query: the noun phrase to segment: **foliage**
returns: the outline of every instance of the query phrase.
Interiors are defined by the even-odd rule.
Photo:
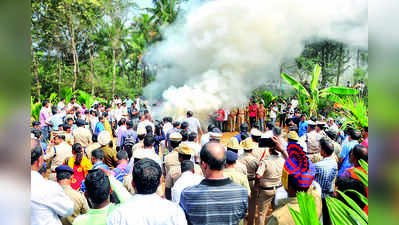
[[[291,76],[284,73],[280,74],[291,86],[298,90],[300,94],[306,96],[306,100],[309,105],[310,116],[317,115],[318,111],[318,105],[320,97],[328,98],[334,100],[339,99],[339,95],[353,95],[358,93],[355,89],[343,87],[331,87],[320,90],[318,88],[318,82],[320,73],[322,68],[317,64],[314,67],[312,75],[312,79],[309,87],[310,91],[306,90],[306,88],[298,81]]]
[[[96,99],[95,98],[93,95],[91,95],[84,91],[79,90],[79,92],[78,90],[79,96],[78,95],[77,100],[81,106],[84,102],[86,105],[86,107],[90,108],[94,103]]]
[[[58,103],[59,100],[58,99],[57,93],[51,93],[50,97],[49,98],[49,102],[54,105]]]
[[[296,225],[319,225],[321,224],[318,217],[316,207],[315,200],[313,196],[311,194],[303,192],[298,192],[297,194],[297,198],[300,209],[300,213],[296,211],[290,207],[288,207],[294,221]]]
[[[345,120],[343,124],[343,129],[348,126],[350,126],[356,129],[360,130],[364,127],[368,127],[368,108],[365,103],[363,99],[356,96],[351,96],[353,97],[347,97],[342,99],[337,103],[340,103],[340,107],[344,110],[340,113],[344,116]]]
[[[70,101],[70,100],[73,96],[74,92],[73,92],[71,87],[67,88],[68,87],[65,87],[61,89],[60,94],[60,98],[65,98],[65,102],[67,105]]]
[[[38,102],[35,103],[34,97],[31,96],[31,117],[32,117],[36,120],[38,121],[39,120],[40,112],[42,105],[42,103]]]
[[[270,105],[272,101],[276,99],[276,95],[275,97],[273,97],[272,92],[268,91],[264,91],[262,95],[263,96],[261,96],[264,101],[265,108],[266,107]]]

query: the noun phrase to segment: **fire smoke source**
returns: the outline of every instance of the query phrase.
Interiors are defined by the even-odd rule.
[[[208,114],[216,110],[220,107],[230,108],[237,104],[246,103],[252,90],[258,86],[274,79],[278,79],[280,65],[283,60],[298,57],[303,50],[306,41],[330,39],[344,42],[350,45],[367,49],[368,35],[367,0],[309,0],[305,1],[291,0],[279,1],[249,0],[245,1],[237,0],[216,0],[199,4],[194,1],[177,21],[163,30],[164,40],[152,47],[146,54],[147,63],[160,67],[156,75],[156,80],[144,89],[145,95],[151,99],[156,100],[162,97],[164,102],[157,112],[158,116],[172,116],[178,119],[184,117],[187,110],[192,110],[196,116],[204,121]]]

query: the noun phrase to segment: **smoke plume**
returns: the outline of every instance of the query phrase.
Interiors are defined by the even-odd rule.
[[[368,36],[367,0],[308,0],[304,1],[294,0],[275,1],[253,0],[215,0],[202,3],[192,2],[175,23],[165,28],[162,32],[164,40],[151,48],[146,55],[146,63],[158,66],[155,80],[143,90],[146,96],[153,100],[163,99],[164,104],[155,111],[158,116],[172,116],[177,119],[182,118],[187,110],[192,110],[196,116],[204,121],[208,114],[216,110],[220,107],[230,108],[237,104],[242,104],[246,103],[252,90],[260,85],[279,78],[279,72],[280,64],[283,60],[298,57],[303,50],[305,41],[314,41],[327,39],[341,41],[353,46],[367,48]]]

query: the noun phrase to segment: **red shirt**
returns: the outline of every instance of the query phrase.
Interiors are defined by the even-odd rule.
[[[249,108],[249,117],[256,117],[257,111],[257,106],[255,105],[250,105]]]
[[[217,112],[217,115],[216,120],[219,121],[224,121],[225,113],[223,109],[219,109]]]

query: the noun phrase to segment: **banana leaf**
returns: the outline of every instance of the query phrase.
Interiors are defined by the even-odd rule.
[[[35,103],[34,101],[34,97],[31,96],[31,115],[34,119],[38,121],[39,120],[40,112],[42,105],[43,104],[39,102]]]
[[[281,75],[284,79],[285,80],[293,87],[299,91],[301,93],[309,97],[310,97],[310,95],[307,90],[303,87],[301,83],[297,81],[292,77],[291,76],[284,73],[281,73]]]
[[[354,95],[358,94],[358,90],[356,90],[352,88],[343,87],[339,87],[333,86],[335,87],[330,87],[320,90],[321,93],[331,93],[339,95]]]
[[[314,198],[311,194],[303,192],[298,192],[297,194],[297,198],[300,210],[300,212],[295,211],[295,210],[290,207],[288,207],[294,221],[297,225],[320,225],[320,221],[319,220],[316,208],[316,204]]]
[[[366,205],[368,205],[368,201],[367,197],[362,194],[361,195],[358,191],[350,189],[349,190],[345,190],[344,193],[348,192],[352,192],[353,193]]]
[[[368,221],[368,217],[366,213],[358,206],[358,204],[344,193],[338,190],[337,191],[345,200],[352,208],[356,213],[354,213],[358,215],[366,222]],[[353,215],[354,217],[358,219],[357,216]]]
[[[49,98],[50,103],[54,105],[57,104],[58,100],[58,98],[57,93],[51,93],[50,97]]]
[[[352,224],[357,225],[355,224],[367,225],[368,223],[368,217],[365,219],[354,210],[348,206],[346,205],[341,201],[337,199],[326,196],[326,201],[331,221],[334,225],[340,225],[344,224],[347,225]]]
[[[313,90],[318,90],[317,88],[319,77],[321,71],[321,67],[317,64],[315,64],[312,76],[312,80],[311,83],[310,88],[313,92]]]

